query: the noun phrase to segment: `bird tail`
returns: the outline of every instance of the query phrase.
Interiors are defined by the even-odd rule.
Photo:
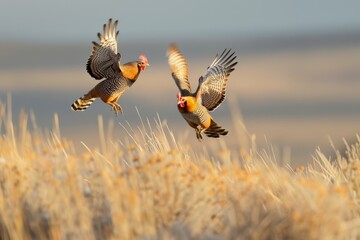
[[[209,128],[207,128],[204,132],[208,137],[219,138],[221,134],[222,135],[227,135],[228,133],[229,132],[217,124],[214,120],[211,119],[211,122]]]
[[[83,111],[89,107],[93,102],[96,99],[94,98],[87,98],[84,96],[82,97],[81,97],[74,102],[71,106],[72,110],[77,111]]]

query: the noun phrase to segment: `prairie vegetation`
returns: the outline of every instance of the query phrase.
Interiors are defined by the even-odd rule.
[[[54,128],[48,131],[37,126],[34,114],[21,113],[18,121],[13,121],[11,111],[11,101],[0,103],[0,239],[285,239],[358,239],[360,235],[360,159],[360,138],[352,145],[346,144],[347,151],[343,157],[337,150],[335,159],[330,159],[318,149],[311,164],[295,169],[278,163],[271,149],[259,149],[250,133],[247,137],[248,144],[239,144],[238,150],[230,150],[220,141],[218,149],[212,149],[215,154],[194,151],[186,143],[186,139],[177,139],[160,118],[153,121],[144,121],[141,126],[122,125],[128,133],[127,138],[117,139],[112,136],[112,126],[105,127],[99,116],[99,147],[91,149],[83,142],[84,149],[74,149],[73,143],[61,136],[58,116],[54,114]]]

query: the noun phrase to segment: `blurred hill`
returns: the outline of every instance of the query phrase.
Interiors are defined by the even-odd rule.
[[[205,57],[213,57],[215,51],[220,51],[226,47],[236,49],[239,59],[251,55],[283,51],[300,51],[312,49],[316,50],[321,49],[328,49],[346,46],[358,46],[360,43],[360,32],[355,32],[345,31],[343,32],[333,32],[313,34],[297,34],[274,36],[253,37],[217,38],[195,39],[191,38],[180,40],[178,43],[189,60],[193,60]],[[79,68],[83,68],[91,50],[91,41],[98,39],[95,35],[89,41],[81,42],[77,41],[72,44],[68,43],[62,44],[58,43],[54,43],[15,41],[0,41],[0,70],[23,69],[40,69]],[[161,63],[165,61],[165,51],[170,42],[164,41],[131,41],[127,40],[119,42],[119,46],[123,57],[122,61],[130,61],[139,54],[143,53],[148,55],[152,62]],[[176,42],[176,38],[172,41]]]

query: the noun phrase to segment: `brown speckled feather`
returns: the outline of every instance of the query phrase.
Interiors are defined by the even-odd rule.
[[[104,24],[103,29],[104,34],[98,33],[98,37],[101,43],[93,42],[93,46],[92,53],[87,62],[86,68],[89,74],[94,78],[98,80],[105,78],[110,79],[115,78],[119,75],[120,71],[119,64],[121,56],[117,51],[117,38],[118,34],[117,27],[118,22],[117,20],[113,23],[112,19],[109,19],[108,24]]]
[[[234,67],[238,62],[233,62],[237,56],[233,56],[235,52],[230,54],[231,50],[227,50],[225,49],[220,56],[217,55],[212,63],[207,69],[205,75],[200,77],[199,81],[199,85],[197,89],[196,94],[201,94],[202,104],[210,111],[212,111],[218,107],[222,103],[225,98],[227,81],[230,74],[234,69]]]
[[[168,63],[172,72],[172,75],[182,95],[185,96],[190,95],[191,91],[190,82],[189,84],[188,77],[188,66],[187,62],[185,58],[178,49],[175,44],[171,44],[168,49],[167,53],[168,59]]]

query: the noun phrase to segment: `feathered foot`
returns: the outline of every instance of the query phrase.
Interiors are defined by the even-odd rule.
[[[123,111],[121,107],[118,103],[115,102],[110,104],[112,108],[110,109],[115,112],[116,116],[117,116],[120,114],[118,113],[123,114]]]
[[[199,127],[195,128],[196,135],[197,139],[201,142],[201,141],[203,138],[202,134],[201,134],[203,130],[202,131],[201,127],[197,126]]]

